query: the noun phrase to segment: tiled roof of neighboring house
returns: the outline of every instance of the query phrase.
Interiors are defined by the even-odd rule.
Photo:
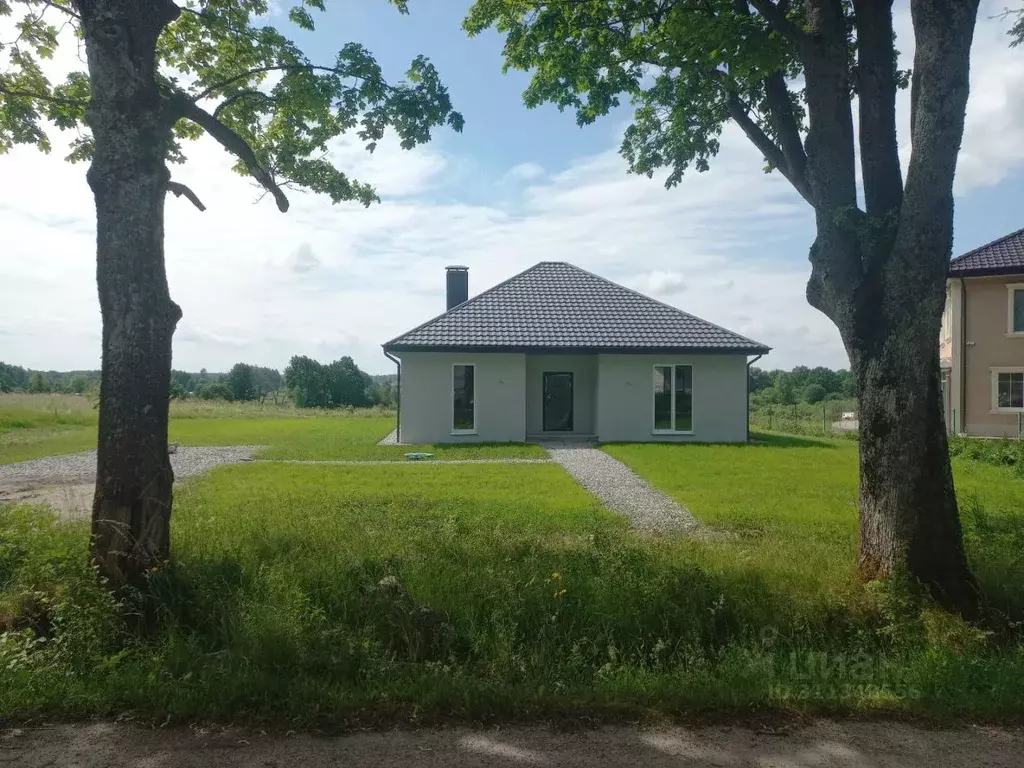
[[[1024,273],[1024,228],[957,257],[950,262],[950,275],[958,277],[1010,274]]]
[[[764,354],[770,349],[766,346],[564,262],[542,262],[383,345],[386,351],[436,350],[440,349],[486,351],[534,351],[549,350],[651,352],[678,351]]]

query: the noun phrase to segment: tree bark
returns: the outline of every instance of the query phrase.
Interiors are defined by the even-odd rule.
[[[97,280],[103,327],[97,475],[92,522],[92,552],[100,572],[116,589],[168,557],[173,478],[167,443],[172,334],[182,312],[169,296],[164,260],[164,203],[169,175],[165,162],[178,109],[161,91],[156,81],[155,46],[161,30],[180,12],[172,3],[131,0],[78,0],[93,92],[87,118],[96,145],[87,177],[95,199],[97,214]]]
[[[934,600],[970,619],[976,617],[980,597],[964,552],[958,508],[950,464],[941,398],[939,356],[936,338],[944,290],[929,290],[939,301],[905,303],[905,311],[877,324],[876,342],[851,351],[858,386],[860,441],[860,543],[859,572],[864,579],[885,579],[902,569],[928,587]],[[893,283],[888,288],[913,290],[913,286]]]

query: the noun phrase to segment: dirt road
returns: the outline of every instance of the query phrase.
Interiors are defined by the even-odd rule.
[[[393,731],[326,738],[306,735],[267,735],[244,729],[147,728],[113,723],[64,724],[0,731],[0,765],[24,768],[203,768],[218,766],[253,766],[264,768],[344,766],[390,768],[441,768],[559,766],[672,768],[705,766],[775,768],[841,767],[846,768],[929,768],[956,767],[1018,768],[1024,765],[1024,730],[966,726],[952,730],[929,730],[901,724],[820,721],[804,727],[769,730],[720,726],[701,728],[643,729],[621,726],[584,731],[560,732],[543,726],[497,728]]]

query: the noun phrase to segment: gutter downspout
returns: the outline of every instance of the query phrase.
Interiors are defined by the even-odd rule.
[[[752,365],[764,357],[763,353],[759,354],[747,363],[746,392],[746,420],[747,442],[749,442],[751,437],[750,423],[749,419],[750,415],[750,369]]]
[[[962,434],[966,435],[966,416],[967,362],[967,336],[966,331],[967,315],[966,284],[964,278],[960,276],[961,296],[961,334],[960,345],[961,353],[960,357],[961,379],[960,404],[960,422],[958,426]]]
[[[397,368],[397,385],[396,408],[396,442],[401,444],[401,373],[402,369],[400,359],[393,356],[384,349],[383,353],[387,358],[396,364]]]

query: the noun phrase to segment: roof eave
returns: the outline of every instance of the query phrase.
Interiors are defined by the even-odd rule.
[[[596,346],[553,346],[531,345],[426,345],[389,343],[382,346],[385,351],[390,353],[411,352],[496,353],[543,354],[710,354],[765,355],[771,351],[770,347],[763,345],[718,347],[714,346],[695,347],[691,346],[618,346],[614,347]]]
[[[949,277],[956,278],[999,276],[1024,275],[1024,266],[988,267],[979,267],[958,269],[954,266],[949,271]]]

